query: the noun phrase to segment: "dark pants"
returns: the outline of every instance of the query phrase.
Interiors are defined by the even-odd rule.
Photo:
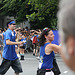
[[[51,70],[42,69],[38,69],[37,71],[37,75],[45,75],[46,72],[50,72]]]
[[[0,67],[0,74],[2,75],[6,73],[10,67],[11,66],[15,72],[17,74],[22,72],[22,69],[19,59],[13,60],[8,60],[3,58],[2,63]]]

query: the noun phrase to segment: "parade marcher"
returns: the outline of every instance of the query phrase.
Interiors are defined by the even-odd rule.
[[[20,49],[20,53],[21,59],[19,60],[24,60],[24,51],[26,47],[26,38],[27,40],[26,35],[25,36],[23,32],[22,34],[21,41],[25,42],[23,43],[25,44],[21,45]]]
[[[29,51],[33,52],[32,46],[32,42],[31,37],[33,36],[29,35],[27,38],[26,43],[26,49],[25,49],[28,53]]]
[[[41,34],[39,39],[40,51],[40,55],[39,68],[37,71],[37,75],[54,75],[53,71],[52,70],[53,66],[53,62],[54,56],[55,56],[54,51],[57,52],[59,52],[60,48],[60,46],[53,44],[50,43],[54,40],[54,35],[52,31],[53,30],[51,30],[48,28],[44,28]]]
[[[22,28],[20,27],[15,29],[17,38],[16,37],[16,42],[19,42],[21,39],[22,34],[21,33]],[[16,51],[17,55],[20,59],[20,46],[18,45],[16,45],[15,49],[16,47]],[[21,45],[22,45],[22,44],[21,43]]]
[[[61,0],[59,4],[58,20],[59,32],[60,36],[61,48],[60,52],[61,50],[61,55],[64,60],[64,61],[71,70],[75,72],[75,0]]]
[[[19,46],[17,45],[15,45],[16,55],[17,53],[18,58],[20,58],[19,50]],[[19,41],[18,36],[18,31],[19,30],[15,29],[16,35],[16,40],[14,41],[18,42]]]
[[[38,53],[37,46],[38,41],[37,38],[37,33],[35,31],[33,39],[33,55],[36,56],[37,56],[37,51]]]
[[[10,67],[11,66],[15,72],[15,75],[20,75],[18,74],[22,72],[22,70],[21,65],[19,60],[15,51],[15,45],[18,44],[22,44],[25,42],[15,42],[16,36],[16,34],[14,30],[16,25],[15,22],[16,21],[11,20],[8,22],[7,23],[8,30],[5,32],[4,42],[4,46],[3,55],[2,54],[3,58],[2,63],[1,62],[0,69],[0,75],[2,75],[6,73]]]

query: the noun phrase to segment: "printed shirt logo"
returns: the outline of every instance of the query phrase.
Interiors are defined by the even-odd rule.
[[[43,62],[43,56],[40,57],[39,65],[39,69],[41,69]]]
[[[43,63],[43,56],[40,57],[40,62]]]

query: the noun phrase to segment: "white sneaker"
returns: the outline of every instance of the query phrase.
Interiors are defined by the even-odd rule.
[[[39,56],[35,58],[39,60],[41,58]]]

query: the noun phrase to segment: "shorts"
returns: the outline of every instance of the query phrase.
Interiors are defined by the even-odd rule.
[[[19,48],[25,49],[26,48],[26,44],[22,44],[24,45]]]
[[[34,43],[33,46],[33,47],[36,51],[37,45],[37,43]]]
[[[25,49],[25,46],[23,46],[19,48]]]
[[[16,74],[23,72],[22,69],[19,59],[13,60],[8,60],[3,58],[2,63],[0,66],[0,74],[5,74],[8,70],[10,67],[11,66],[13,70],[14,70]]]

